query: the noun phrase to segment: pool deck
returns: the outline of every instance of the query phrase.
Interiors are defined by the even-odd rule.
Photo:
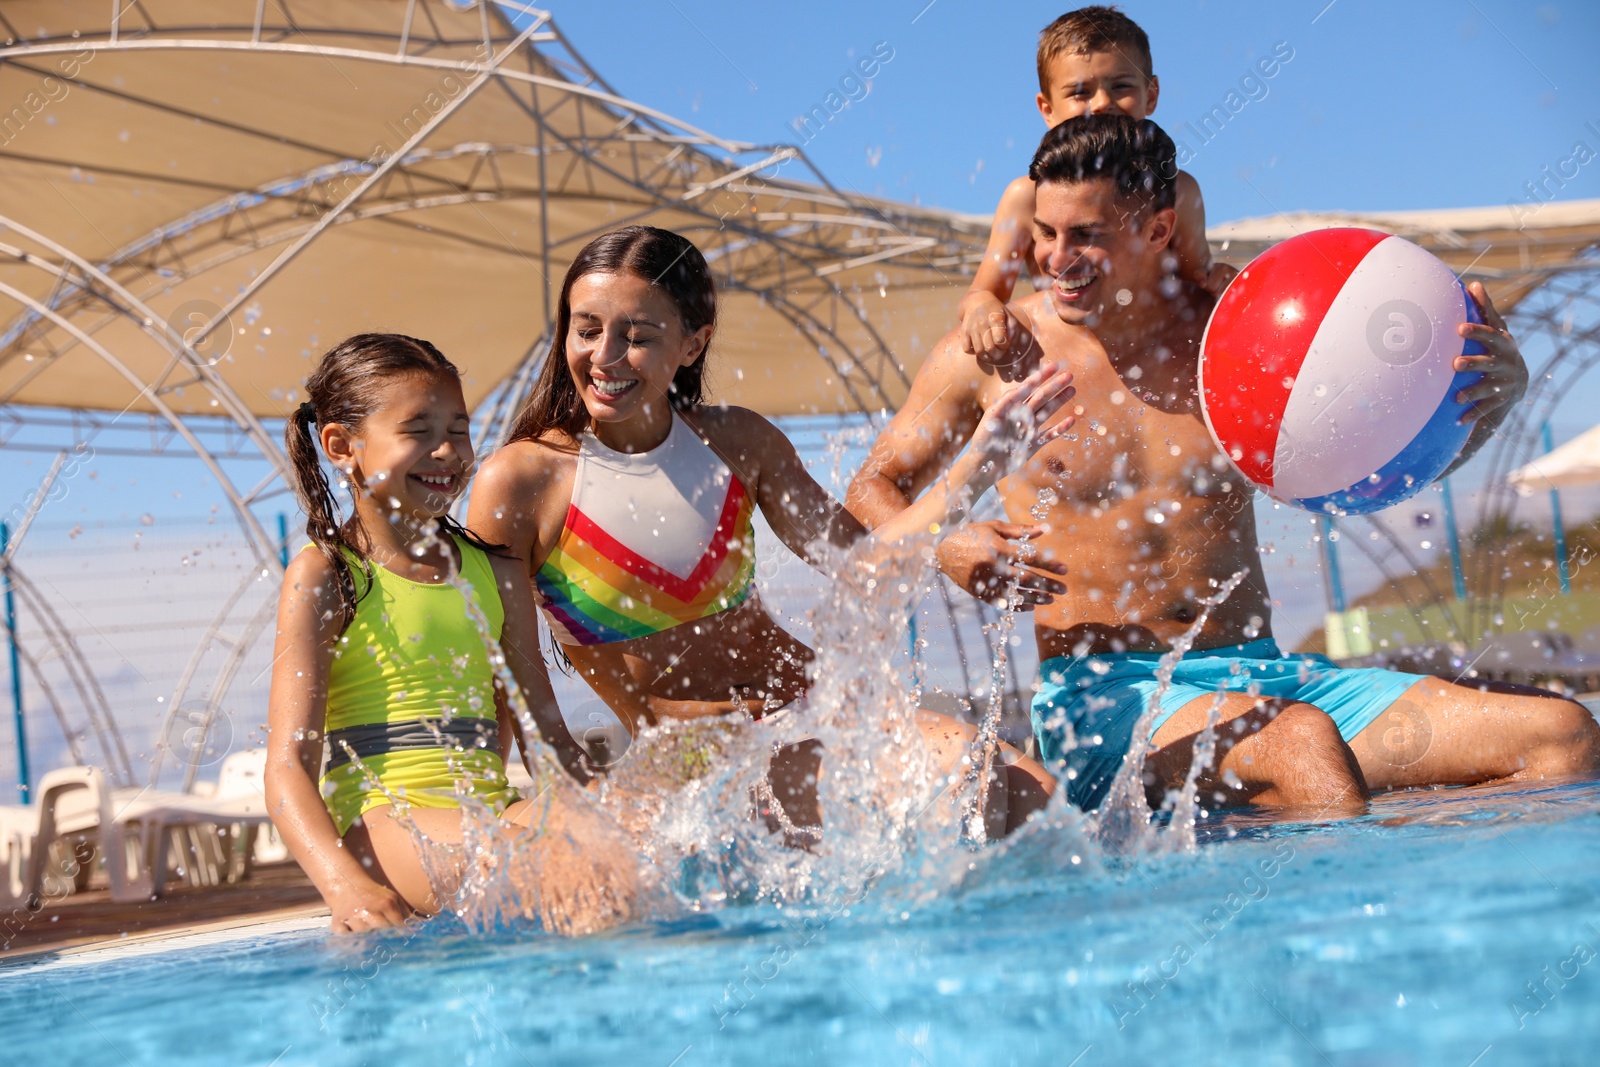
[[[69,952],[227,929],[289,919],[312,919],[329,914],[316,889],[294,863],[257,866],[243,882],[215,887],[176,887],[154,900],[130,904],[115,903],[106,890],[89,890],[52,901],[35,914],[18,907],[0,935],[0,960]]]

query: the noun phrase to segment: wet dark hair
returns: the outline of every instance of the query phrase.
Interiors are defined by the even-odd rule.
[[[431,342],[398,334],[368,333],[348,337],[326,353],[306,383],[307,399],[288,420],[285,430],[286,449],[294,471],[294,489],[307,518],[306,532],[337,574],[340,605],[346,627],[352,621],[358,602],[372,587],[371,540],[356,511],[343,521],[323,464],[317,427],[336,423],[355,433],[376,409],[380,388],[400,376],[425,374],[460,382],[459,371]],[[447,514],[438,520],[441,530],[484,550],[500,550],[465,530]],[[359,590],[346,551],[354,554],[362,563],[363,586]]]
[[[1036,63],[1041,94],[1050,97],[1048,65],[1055,57],[1064,53],[1085,54],[1100,52],[1134,53],[1128,57],[1135,60],[1147,79],[1154,76],[1149,40],[1146,33],[1137,23],[1114,7],[1093,5],[1066,13],[1049,24],[1040,34]]]
[[[552,345],[533,388],[508,437],[508,442],[539,439],[554,429],[575,437],[588,426],[588,414],[567,365],[567,336],[571,322],[571,289],[580,278],[592,273],[626,273],[642,278],[665,291],[676,307],[686,334],[716,322],[716,295],[713,277],[703,256],[693,243],[675,232],[655,227],[634,225],[602,233],[581,250],[567,271],[560,294]],[[694,363],[677,371],[669,388],[669,402],[680,411],[701,404],[704,394],[704,376],[710,343]]]
[[[1082,115],[1062,122],[1046,133],[1029,167],[1028,177],[1037,184],[1049,182],[1076,183],[1102,178],[1112,179],[1119,198],[1137,199],[1141,206],[1158,210],[1174,207],[1177,169],[1175,144],[1156,123],[1119,114]]]

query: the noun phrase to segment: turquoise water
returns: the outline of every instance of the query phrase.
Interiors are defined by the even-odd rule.
[[[1331,825],[1276,825],[1239,813],[1203,822],[1198,850],[1131,861],[1099,858],[1069,826],[1038,829],[1016,844],[975,855],[961,888],[929,894],[889,883],[801,908],[743,907],[582,940],[562,941],[522,928],[478,937],[445,920],[410,933],[335,940],[312,930],[98,961],[95,953],[0,968],[0,1025],[7,1064],[674,1064],[733,1063],[1004,1064],[1280,1063],[1417,1065],[1595,1064],[1600,1051],[1600,783],[1533,788],[1448,790],[1381,798],[1366,817]]]

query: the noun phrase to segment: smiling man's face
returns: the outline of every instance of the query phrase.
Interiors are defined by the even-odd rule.
[[[1037,187],[1034,227],[1035,262],[1040,274],[1050,279],[1049,300],[1063,323],[1093,327],[1159,296],[1163,255],[1172,235],[1173,210],[1140,208],[1132,198],[1119,196],[1111,178],[1093,178],[1075,182],[1046,181]]]

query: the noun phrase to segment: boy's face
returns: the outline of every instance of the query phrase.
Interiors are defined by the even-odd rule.
[[[1064,53],[1054,57],[1047,65],[1049,92],[1037,94],[1036,103],[1048,126],[1053,127],[1070,118],[1086,114],[1119,113],[1142,120],[1155,110],[1159,93],[1159,81],[1154,76],[1147,78],[1133,55],[1119,52]]]
[[[1043,182],[1037,187],[1033,232],[1036,263],[1040,273],[1050,279],[1049,299],[1058,317],[1067,324],[1094,327],[1111,316],[1133,314],[1159,296],[1163,253],[1171,237],[1175,214],[1172,209],[1144,209],[1118,194],[1110,178],[1096,178],[1080,182]]]

